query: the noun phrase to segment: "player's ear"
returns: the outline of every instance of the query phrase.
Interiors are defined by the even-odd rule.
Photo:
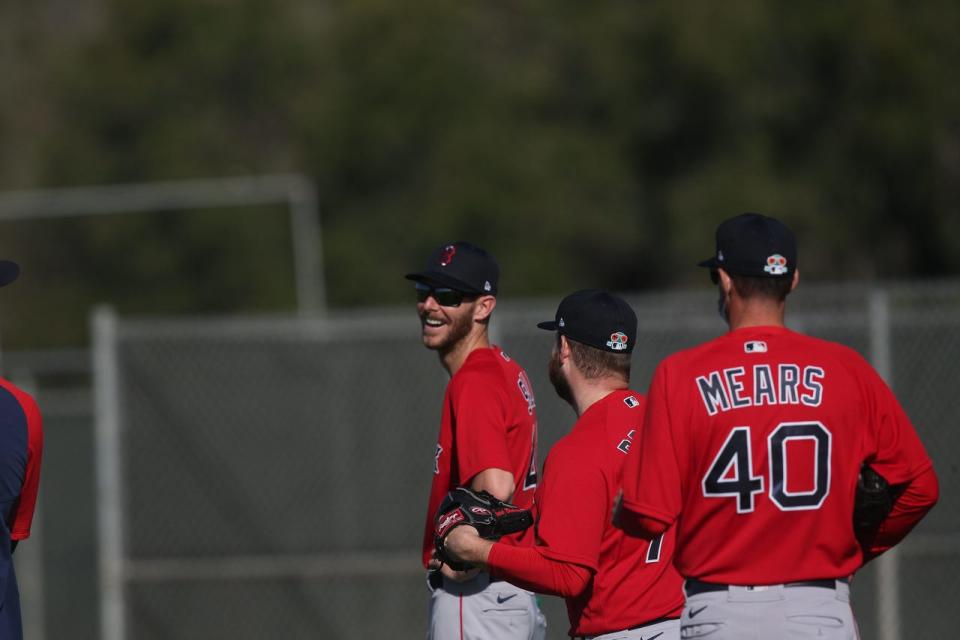
[[[733,287],[733,282],[731,276],[723,269],[721,268],[716,271],[718,272],[719,284],[721,288],[725,295],[729,296],[732,291]]]
[[[795,268],[792,279],[791,287],[790,292],[794,291],[798,285],[800,277],[799,274],[799,270]]]
[[[571,358],[571,349],[569,341],[565,336],[559,334],[558,346],[558,350],[561,362],[566,359]]]
[[[496,305],[496,300],[495,296],[485,295],[477,298],[474,308],[473,320],[477,322],[483,322],[489,319]]]

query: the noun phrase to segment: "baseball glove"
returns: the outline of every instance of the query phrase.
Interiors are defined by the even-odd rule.
[[[500,500],[485,491],[476,492],[462,487],[450,491],[439,507],[435,521],[435,545],[438,558],[452,568],[459,571],[467,570],[471,566],[455,560],[447,554],[444,544],[447,535],[456,527],[462,525],[474,526],[482,538],[495,540],[504,535],[522,531],[533,524],[533,519],[530,511]]]
[[[878,531],[881,524],[890,512],[896,496],[894,492],[886,480],[865,463],[861,468],[856,490],[853,517],[854,530],[857,538],[863,546],[868,546]]]

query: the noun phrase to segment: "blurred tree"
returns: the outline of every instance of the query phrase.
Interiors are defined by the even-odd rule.
[[[57,124],[42,141],[46,162],[44,183],[56,186],[282,172],[290,167],[288,110],[277,107],[304,73],[302,43],[286,36],[294,28],[267,2],[254,0],[237,3],[152,0],[143,2],[112,2],[101,36],[53,69],[60,91]],[[5,344],[77,344],[86,341],[86,314],[94,302],[113,302],[124,313],[199,313],[290,309],[295,306],[287,215],[280,207],[109,216],[101,218],[7,224],[8,234],[2,240],[5,256],[16,256],[24,268],[25,282],[14,288],[3,316]]]
[[[847,3],[645,3],[503,2],[478,3],[272,0],[114,0],[106,5],[104,27],[92,42],[51,71],[56,125],[42,135],[43,183],[53,185],[294,171],[310,173],[321,188],[328,293],[334,306],[408,301],[402,273],[419,266],[431,247],[447,239],[466,238],[488,246],[503,263],[505,294],[555,295],[583,285],[630,289],[704,283],[694,263],[712,250],[715,223],[742,210],[756,210],[782,216],[800,232],[802,269],[814,279],[935,276],[960,272],[958,196],[960,181],[960,45],[952,33],[960,8],[947,0],[912,5],[889,0],[857,0]],[[290,309],[292,291],[278,292],[279,274],[289,268],[286,242],[260,239],[285,237],[280,217],[236,216],[226,225],[222,218],[153,216],[116,226],[76,220],[44,235],[22,235],[28,255],[44,256],[44,273],[102,264],[99,271],[83,272],[84,294],[65,282],[57,294],[70,300],[110,298],[129,311]],[[166,284],[152,295],[136,284],[145,274]]]

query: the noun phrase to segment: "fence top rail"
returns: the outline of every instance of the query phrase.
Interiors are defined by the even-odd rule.
[[[245,176],[160,182],[116,184],[0,192],[0,220],[71,216],[157,210],[172,208],[219,206],[252,206],[271,203],[279,203],[308,196],[315,188],[304,175],[284,175]]]
[[[259,339],[288,341],[293,340],[322,341],[352,337],[374,339],[409,337],[416,331],[418,321],[412,305],[408,307],[387,307],[331,312],[326,314],[180,317],[126,317],[118,320],[120,339],[155,338],[213,338],[227,341],[255,337]],[[684,330],[721,334],[726,328],[711,308],[712,292],[683,292],[680,296],[641,295],[625,296],[635,305],[641,332]],[[821,304],[798,305],[787,315],[787,326],[802,332],[814,332],[821,327],[859,329],[869,323],[870,308],[865,297],[860,304],[834,305],[827,299]],[[552,317],[555,312],[555,302],[508,299],[500,303],[491,327],[494,332],[536,332],[536,323]],[[893,313],[891,320],[894,327],[907,325],[933,327],[956,324],[960,319],[960,286],[957,286],[955,306],[939,305],[932,314],[926,303],[919,306],[898,305],[892,299]]]

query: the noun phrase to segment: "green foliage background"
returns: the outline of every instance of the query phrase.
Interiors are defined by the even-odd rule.
[[[490,248],[502,263],[504,295],[558,295],[585,285],[627,290],[702,284],[695,262],[711,252],[715,224],[745,209],[777,215],[796,228],[805,278],[827,280],[947,276],[960,272],[960,39],[955,38],[960,6],[948,0],[817,2],[503,2],[240,0],[79,0],[0,4],[0,77],[9,99],[0,106],[0,190],[302,171],[317,181],[323,206],[323,248],[330,305],[334,307],[407,302],[410,290],[399,275],[419,267],[432,247],[448,239],[470,239]],[[282,210],[266,208],[1,224],[0,251],[24,265],[24,280],[1,294],[5,346],[24,347],[83,343],[89,305],[107,300],[126,313],[197,313],[289,310],[294,304],[287,223]]]

